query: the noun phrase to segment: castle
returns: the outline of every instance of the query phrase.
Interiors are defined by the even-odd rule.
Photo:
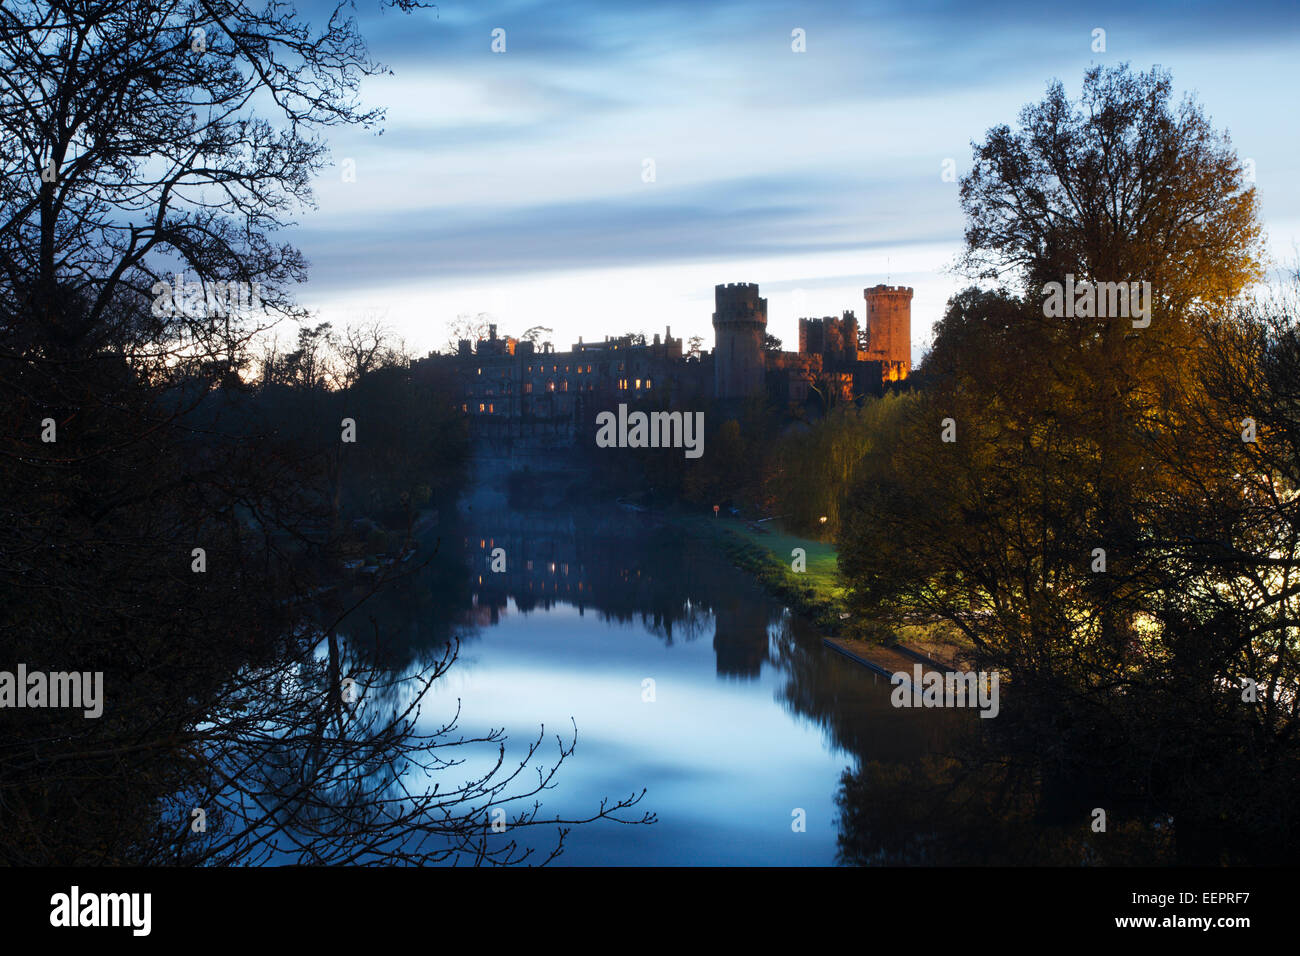
[[[798,351],[782,351],[767,334],[767,301],[753,282],[715,286],[714,350],[684,352],[681,338],[672,338],[670,327],[647,343],[644,336],[628,335],[588,343],[580,339],[566,352],[556,352],[551,344],[498,337],[495,324],[486,339],[460,341],[455,356],[432,356],[418,363],[449,364],[462,387],[462,407],[481,436],[507,437],[548,432],[572,437],[579,423],[620,402],[647,399],[681,403],[708,400],[736,403],[765,395],[774,401],[825,410],[832,405],[882,393],[885,383],[901,381],[910,373],[910,332],[911,288],[878,285],[865,289],[866,327],[861,334],[853,311],[846,311],[840,317],[800,318]]]

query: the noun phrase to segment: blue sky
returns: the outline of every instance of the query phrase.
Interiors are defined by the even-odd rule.
[[[448,323],[461,313],[491,312],[505,334],[547,325],[558,346],[629,330],[700,334],[711,348],[712,289],[716,283],[752,280],[769,300],[769,330],[794,347],[797,316],[863,312],[862,288],[885,281],[913,286],[913,352],[918,359],[947,298],[966,282],[950,271],[964,228],[955,183],[942,181],[943,160],[954,159],[958,176],[970,168],[971,142],[1042,97],[1049,80],[1060,77],[1073,96],[1092,63],[1170,68],[1178,95],[1194,92],[1216,127],[1228,130],[1239,155],[1253,159],[1270,248],[1281,262],[1300,253],[1300,143],[1293,95],[1300,84],[1300,16],[1295,3],[1094,3],[1086,6],[1018,3],[703,3],[535,2],[448,4],[408,16],[357,0],[357,16],[374,56],[394,71],[363,84],[364,102],[388,108],[384,132],[330,131],[335,160],[355,162],[355,182],[344,182],[340,166],[325,171],[316,184],[318,205],[288,235],[312,262],[312,277],[298,297],[336,325],[379,314],[419,353],[445,345]],[[505,53],[492,53],[492,30],[505,29]],[[807,52],[792,52],[791,33],[803,29]],[[1105,30],[1106,52],[1092,51],[1096,28]],[[654,161],[654,182],[643,181],[646,159]]]

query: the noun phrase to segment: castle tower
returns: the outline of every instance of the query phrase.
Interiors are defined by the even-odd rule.
[[[715,397],[726,399],[747,397],[762,391],[764,383],[765,358],[763,346],[767,321],[767,301],[758,295],[759,287],[753,283],[733,283],[715,286],[715,311],[713,318],[715,337],[714,361]]]
[[[909,287],[881,285],[863,289],[866,302],[867,359],[883,361],[885,380],[898,380],[906,378],[910,371],[910,305],[914,290]]]

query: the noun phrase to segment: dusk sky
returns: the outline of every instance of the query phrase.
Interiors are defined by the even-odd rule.
[[[961,3],[856,4],[536,2],[449,5],[407,16],[358,0],[358,18],[374,56],[394,71],[363,84],[364,103],[388,107],[384,135],[331,131],[335,163],[317,183],[318,210],[304,212],[290,234],[313,266],[299,299],[339,326],[367,314],[383,315],[418,355],[446,345],[448,323],[461,313],[491,312],[504,335],[549,326],[557,347],[631,330],[701,336],[710,349],[714,284],[756,281],[769,302],[769,331],[796,348],[796,317],[863,310],[862,287],[886,281],[915,287],[911,345],[919,360],[947,297],[967,282],[949,271],[963,236],[957,183],[942,180],[944,159],[953,159],[958,177],[970,168],[971,142],[1040,98],[1055,77],[1076,97],[1086,68],[1095,63],[1171,69],[1177,98],[1191,91],[1243,158],[1253,159],[1270,250],[1282,264],[1296,258],[1300,240],[1296,35],[1300,24],[1293,2],[1257,3],[1091,3],[1082,11],[1014,1],[976,11]],[[506,53],[491,52],[495,28],[505,29]],[[806,53],[792,52],[793,30],[805,31]],[[342,182],[343,160],[355,160],[355,182]],[[1105,52],[1092,51],[1096,28],[1105,30]],[[647,159],[654,162],[654,182],[642,180]]]

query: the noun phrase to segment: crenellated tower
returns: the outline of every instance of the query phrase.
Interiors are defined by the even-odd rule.
[[[759,296],[759,286],[754,283],[733,283],[715,286],[715,312],[712,317],[715,336],[714,363],[714,393],[717,398],[727,399],[748,397],[762,391],[764,384],[765,359],[764,348],[767,320],[767,301]]]
[[[910,306],[913,295],[913,288],[880,284],[864,290],[866,306],[867,359],[884,362],[883,374],[886,380],[904,380],[910,372]]]

